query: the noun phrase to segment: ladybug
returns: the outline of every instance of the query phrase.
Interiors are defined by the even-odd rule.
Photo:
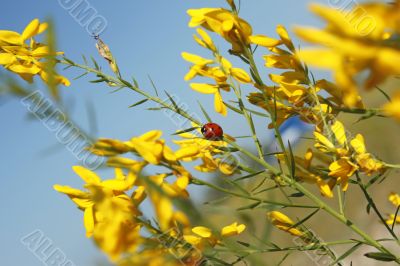
[[[223,136],[223,131],[222,127],[215,123],[207,123],[202,126],[201,131],[205,139],[210,140],[222,140]]]

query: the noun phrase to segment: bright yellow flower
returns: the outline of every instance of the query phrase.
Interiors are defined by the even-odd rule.
[[[216,33],[223,37],[227,41],[232,44],[232,50],[236,52],[242,52],[242,44],[246,45],[250,43],[249,37],[252,35],[252,29],[250,25],[244,20],[240,18],[236,15],[225,9],[219,8],[202,8],[200,9],[189,9],[187,12],[191,18],[188,26],[193,27],[201,26],[206,29]]]
[[[348,147],[346,133],[345,129],[342,123],[338,121],[336,121],[329,129],[332,134],[330,137],[335,142],[333,143],[330,139],[319,132],[314,130],[314,135],[316,143],[315,142],[315,147],[321,151],[325,153],[335,153],[340,156],[344,156],[348,154]]]
[[[44,59],[47,57],[51,56],[49,47],[43,44],[36,42],[33,37],[42,33],[47,29],[47,23],[40,23],[38,19],[34,19],[27,25],[22,34],[16,32],[4,30],[0,30],[0,63],[4,68],[17,74],[22,78],[30,83],[33,82],[33,78],[36,74],[41,77],[43,81],[47,83],[49,80],[49,76],[51,74],[56,84],[62,84],[66,86],[70,85],[69,80],[64,77],[57,74],[53,71],[52,73],[48,73],[46,64],[40,60]],[[63,53],[61,51],[55,54],[58,55]],[[25,43],[29,40],[29,44]]]
[[[295,227],[292,226],[296,224],[289,218],[289,217],[282,213],[277,211],[272,211],[268,213],[267,214],[267,215],[269,219],[272,223],[275,226],[279,229],[287,232],[295,236],[300,236],[304,235],[304,232]]]
[[[392,192],[389,195],[388,199],[397,209],[400,205],[400,195],[396,193]],[[397,215],[395,220],[395,214],[390,214],[388,219],[386,221],[387,224],[391,225],[394,223],[400,223],[400,215]]]
[[[136,249],[139,242],[139,231],[141,226],[135,222],[134,217],[141,214],[134,202],[123,192],[131,189],[134,185],[137,177],[135,173],[131,172],[126,176],[120,169],[116,169],[115,178],[102,181],[97,174],[80,166],[76,166],[72,169],[85,181],[86,192],[65,186],[55,185],[54,189],[61,193],[66,194],[80,209],[84,211],[84,223],[87,237],[93,237],[100,248],[114,260],[118,259],[124,252],[133,251]]]
[[[338,9],[325,7],[318,5],[312,5],[310,10],[327,21],[327,27],[323,30],[311,28],[299,28],[295,31],[301,38],[312,43],[324,46],[326,48],[308,49],[303,49],[298,53],[299,57],[307,63],[318,67],[331,69],[334,73],[335,80],[338,85],[343,90],[343,102],[348,106],[352,107],[356,106],[358,107],[363,106],[357,88],[356,75],[364,71],[369,75],[364,85],[367,89],[372,88],[378,84],[383,82],[387,77],[400,74],[400,66],[396,63],[400,58],[400,49],[391,44],[391,36],[395,36],[400,33],[400,29],[397,25],[399,20],[400,4],[376,3],[378,4],[364,4],[356,5],[352,11],[348,12],[344,12]],[[362,10],[369,15],[358,19],[351,19],[357,15],[357,11]]]
[[[191,80],[197,76],[201,76],[214,79],[216,84],[198,83],[191,83],[190,85],[192,89],[200,93],[207,94],[214,94],[214,105],[215,111],[226,117],[227,109],[222,99],[221,90],[230,91],[230,86],[227,79],[230,77],[241,83],[252,83],[252,80],[248,74],[242,69],[233,67],[231,63],[225,58],[219,55],[215,55],[216,60],[206,59],[194,54],[183,52],[181,57],[193,64],[185,77],[185,80]],[[210,64],[217,64],[216,66]]]
[[[376,172],[380,171],[384,169],[384,164],[380,161],[374,158],[373,157],[370,153],[367,153],[363,136],[361,134],[357,134],[355,138],[350,142],[351,145],[355,151],[355,158],[357,162],[357,163],[360,167],[360,170],[368,175],[370,175]]]
[[[308,149],[303,159],[295,155],[295,163],[296,169],[295,173],[297,178],[304,182],[315,184],[317,185],[322,195],[325,197],[333,198],[332,188],[326,181],[321,178],[321,173],[317,172],[311,165],[314,155],[313,151],[310,149]],[[283,155],[277,155],[277,156],[281,162],[285,162]]]
[[[240,234],[244,231],[246,227],[244,224],[239,224],[238,226],[237,222],[234,222],[233,224],[223,227],[221,231],[221,236],[223,237],[227,237],[236,235]]]
[[[178,135],[184,139],[180,140],[174,140],[174,143],[178,144],[182,148],[175,152],[178,159],[184,161],[193,161],[201,159],[202,163],[201,165],[195,166],[195,169],[202,172],[211,172],[215,171],[219,169],[222,173],[227,175],[231,175],[237,172],[237,168],[235,162],[231,162],[228,160],[224,160],[215,156],[222,155],[224,152],[218,149],[218,147],[226,147],[228,144],[224,141],[212,141],[201,138],[191,133],[183,133]]]
[[[351,161],[348,157],[343,157],[330,164],[329,169],[330,170],[329,175],[337,178],[337,183],[341,184],[342,190],[346,191],[348,187],[348,181],[350,177],[354,174],[354,172],[358,170],[358,166],[352,162]]]
[[[400,206],[400,195],[396,193],[392,192],[391,192],[388,199],[389,199],[390,202],[396,207]]]
[[[387,103],[383,106],[383,109],[385,114],[394,118],[398,121],[400,121],[400,91],[397,91],[391,99],[391,101]]]
[[[214,43],[211,38],[207,33],[206,31],[205,31],[201,28],[197,28],[197,32],[200,36],[201,38],[195,35],[193,37],[196,42],[203,47],[209,49],[213,52],[216,53],[217,51],[217,49]]]
[[[135,153],[144,159],[148,163],[157,165],[163,162],[174,164],[177,160],[175,154],[170,147],[165,144],[165,140],[160,139],[162,132],[158,130],[152,130],[138,137],[134,137],[130,140],[125,142],[117,140],[109,139],[100,139],[93,144],[89,149],[92,153],[102,156],[113,156],[126,153],[131,152]]]

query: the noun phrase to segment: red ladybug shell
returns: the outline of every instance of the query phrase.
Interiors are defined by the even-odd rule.
[[[205,123],[201,129],[201,131],[205,139],[210,140],[221,140],[223,137],[223,131],[222,127],[215,123],[207,123],[206,125]]]

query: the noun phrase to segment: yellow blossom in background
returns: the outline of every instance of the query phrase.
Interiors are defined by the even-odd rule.
[[[389,198],[388,198],[391,203],[396,207],[400,206],[400,196],[396,193],[392,192],[391,194],[390,192]]]
[[[394,118],[398,121],[400,121],[400,91],[397,91],[392,98],[390,102],[387,103],[383,106],[383,110],[385,114]]]
[[[225,237],[232,236],[240,234],[245,230],[246,226],[243,224],[239,224],[239,226],[236,222],[232,224],[224,227],[221,231],[221,236]]]
[[[326,7],[319,5],[312,5],[311,10],[327,22],[326,28],[322,30],[313,28],[296,28],[297,35],[307,41],[324,47],[325,48],[303,49],[298,52],[299,57],[308,64],[318,67],[331,69],[337,84],[343,90],[343,100],[346,105],[352,107],[358,107],[362,106],[361,99],[358,92],[358,85],[356,81],[357,75],[364,71],[368,71],[368,77],[364,85],[365,88],[369,89],[381,83],[389,77],[400,74],[400,66],[396,63],[400,58],[400,47],[391,45],[391,37],[396,38],[396,34],[400,33],[398,25],[400,10],[399,0],[393,4],[385,3],[369,3],[356,5],[353,10],[346,12],[333,8]],[[368,15],[365,19],[356,14],[362,9]]]
[[[397,209],[400,205],[400,195],[396,193],[392,192],[389,195],[388,199]],[[400,223],[400,215],[390,214],[388,220],[387,218],[386,222],[388,225],[392,225],[394,223]]]
[[[277,211],[272,211],[267,213],[267,215],[272,224],[278,228],[279,229],[287,232],[295,236],[300,236],[304,235],[304,232],[295,227],[292,226],[296,224],[289,218],[289,217],[282,213]]]
[[[68,79],[55,73],[49,73],[47,67],[46,63],[40,60],[50,57],[48,56],[55,56],[63,53],[58,51],[55,55],[50,53],[50,49],[47,45],[37,42],[33,37],[44,32],[48,27],[47,23],[40,23],[38,19],[34,19],[27,25],[22,34],[12,31],[4,30],[0,30],[0,63],[4,68],[17,74],[23,79],[30,83],[33,83],[33,78],[36,74],[41,77],[43,81],[47,83],[50,80],[49,75],[52,75],[52,77],[57,84],[62,84],[66,86],[71,85]]]

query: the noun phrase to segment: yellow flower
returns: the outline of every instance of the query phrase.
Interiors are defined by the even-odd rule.
[[[16,32],[4,30],[0,30],[0,63],[4,68],[17,74],[29,83],[33,82],[33,78],[36,74],[41,77],[43,81],[47,83],[50,80],[49,75],[51,75],[56,83],[57,84],[62,84],[66,86],[70,85],[69,80],[62,76],[56,74],[54,70],[50,73],[48,72],[46,64],[41,61],[39,61],[45,58],[51,56],[49,47],[43,44],[36,42],[33,37],[42,33],[47,29],[47,23],[40,23],[38,19],[34,19],[27,25],[22,34]],[[57,52],[56,55],[62,54],[61,52]],[[25,43],[29,40],[29,44]]]
[[[289,217],[282,213],[277,211],[272,211],[267,213],[267,215],[269,219],[272,223],[275,226],[279,229],[287,232],[295,236],[300,236],[304,235],[304,232],[295,227],[292,226],[296,224],[289,218]]]
[[[396,193],[392,192],[389,195],[388,199],[397,209],[400,205],[400,195]],[[394,223],[400,223],[400,216],[398,215],[397,215],[395,220],[395,214],[390,214],[388,219],[386,221],[387,224],[391,225]]]
[[[245,230],[246,226],[243,224],[239,224],[239,226],[237,222],[235,222],[230,225],[223,227],[221,231],[221,236],[223,237],[227,237],[236,235],[240,234]]]
[[[348,187],[348,180],[354,173],[354,172],[358,170],[358,166],[352,162],[350,160],[348,157],[343,157],[338,160],[330,164],[329,169],[330,170],[329,175],[337,178],[337,183],[340,183],[343,191],[346,191]]]
[[[310,149],[308,149],[303,159],[295,155],[296,177],[304,182],[315,184],[317,185],[322,195],[325,197],[333,198],[332,187],[320,177],[321,174],[314,170],[311,165],[314,155],[313,151]],[[277,155],[281,162],[285,162],[282,155]]]
[[[395,93],[390,102],[386,103],[383,107],[383,110],[385,114],[394,118],[398,121],[400,121],[400,91],[399,91]]]
[[[202,164],[194,167],[195,169],[202,172],[211,172],[215,171],[219,169],[223,174],[230,175],[234,174],[237,170],[235,163],[228,160],[224,160],[220,158],[213,156],[222,155],[224,152],[218,149],[218,147],[226,147],[228,144],[224,141],[212,141],[197,137],[195,134],[189,133],[183,133],[178,135],[184,139],[180,140],[174,140],[174,143],[178,144],[181,148],[176,151],[176,156],[179,160],[186,161],[194,161],[201,158]],[[194,123],[193,126],[197,126]]]
[[[312,5],[311,10],[327,22],[327,27],[323,30],[311,28],[296,28],[295,33],[306,41],[324,46],[324,48],[308,49],[303,49],[298,53],[299,57],[308,64],[323,68],[327,68],[333,71],[335,80],[338,85],[343,90],[343,102],[348,106],[352,107],[356,106],[358,107],[362,106],[361,98],[358,93],[356,79],[356,75],[362,72],[369,75],[364,85],[367,89],[372,88],[378,84],[383,82],[389,76],[400,74],[400,66],[396,63],[400,58],[400,49],[392,44],[391,36],[395,37],[400,31],[397,25],[399,18],[400,5],[396,4],[392,5],[385,3],[377,4],[362,4],[355,6],[353,10],[344,12],[338,9],[325,7],[318,5]],[[356,20],[351,18],[357,16],[357,11],[362,10],[368,15]]]
[[[340,156],[344,156],[348,154],[348,147],[346,133],[345,129],[342,123],[338,121],[334,121],[336,122],[329,128],[332,134],[331,138],[333,139],[334,143],[329,139],[319,132],[314,130],[314,135],[316,143],[315,142],[315,147],[321,151],[325,153],[335,153]]]
[[[118,259],[123,253],[136,250],[139,241],[139,233],[141,226],[135,222],[134,217],[141,214],[132,200],[123,192],[131,189],[134,185],[136,180],[136,174],[131,172],[126,176],[120,169],[116,169],[115,178],[102,181],[97,174],[80,166],[76,166],[72,169],[85,181],[86,192],[66,186],[55,185],[54,188],[58,192],[66,194],[80,209],[84,211],[84,223],[87,237],[93,237],[100,248],[114,260]]]
[[[139,136],[131,138],[130,140],[125,142],[117,140],[109,139],[99,139],[93,146],[88,149],[93,153],[102,156],[113,156],[129,152],[133,152],[140,156],[148,163],[157,165],[163,162],[173,164],[177,161],[175,154],[170,147],[165,144],[165,140],[160,139],[162,132],[158,130],[153,130]]]
[[[219,8],[202,8],[200,9],[189,9],[187,12],[191,18],[188,26],[193,27],[201,26],[206,29],[216,33],[223,37],[227,41],[232,44],[232,50],[236,52],[242,52],[242,45],[246,45],[250,43],[249,37],[252,35],[252,29],[250,25],[244,20],[240,18],[236,15],[225,9]]]
[[[207,33],[207,32],[200,28],[197,28],[197,32],[200,36],[201,38],[195,35],[193,37],[196,42],[203,47],[209,49],[213,52],[216,53],[217,51],[217,49],[214,43],[211,38]]]
[[[182,57],[186,60],[194,64],[186,75],[184,80],[190,80],[198,76],[213,78],[216,84],[198,83],[191,83],[190,85],[192,89],[200,93],[207,94],[214,94],[214,105],[215,111],[226,117],[227,112],[227,108],[223,102],[221,90],[230,91],[231,86],[227,82],[229,76],[230,76],[240,83],[252,83],[252,80],[248,74],[242,69],[233,67],[231,63],[225,58],[219,55],[216,55],[216,60],[206,59],[194,54],[183,52]],[[210,66],[215,63],[219,64],[216,66]]]
[[[380,161],[372,157],[371,153],[367,153],[363,136],[361,134],[357,134],[355,138],[350,142],[351,145],[355,151],[355,158],[360,168],[360,170],[368,175],[370,175],[383,169],[384,169],[384,164]]]
[[[388,198],[391,203],[396,207],[400,206],[400,195],[396,193],[392,192],[391,192]]]

